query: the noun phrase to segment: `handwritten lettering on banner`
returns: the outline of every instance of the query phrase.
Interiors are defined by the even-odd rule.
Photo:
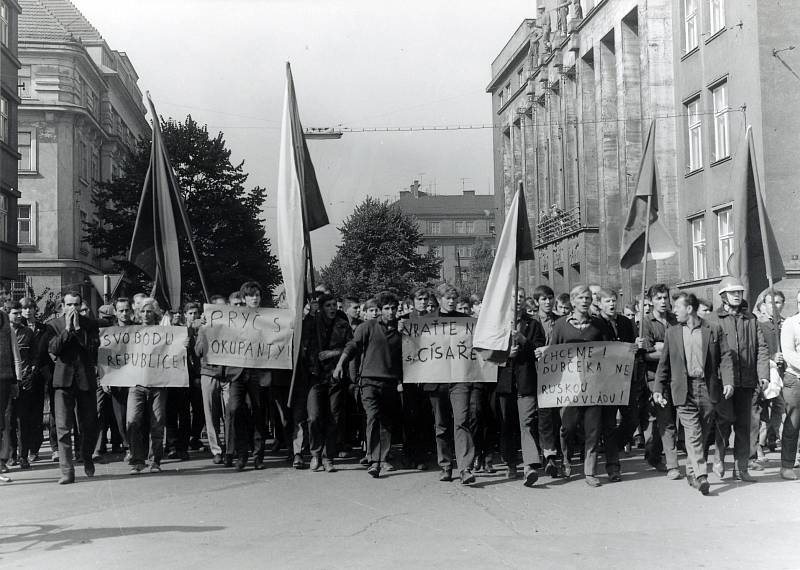
[[[211,364],[249,368],[272,369],[292,369],[292,347],[293,324],[290,318],[290,313],[287,309],[253,308],[205,304],[204,309],[205,325],[199,333],[205,335],[207,342],[207,361]]]
[[[634,352],[632,344],[619,342],[589,342],[581,343],[554,345],[546,348],[544,353],[536,362],[538,381],[538,404],[540,408],[604,405],[613,406],[627,405],[630,393],[630,384],[634,366]]]
[[[473,318],[415,317],[401,322],[403,361],[403,383],[423,383],[432,382],[445,383],[468,382],[497,382],[497,365],[486,362],[479,357],[472,345],[473,332],[477,321]]]
[[[100,384],[109,386],[187,387],[189,383],[187,359],[187,350],[184,345],[189,331],[183,327],[159,326],[126,326],[100,328],[100,345],[98,351],[98,367]]]

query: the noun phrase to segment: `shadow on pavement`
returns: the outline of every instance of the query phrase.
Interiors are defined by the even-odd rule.
[[[108,538],[170,532],[189,533],[196,533],[220,531],[226,528],[222,526],[200,526],[178,525],[125,527],[77,528],[67,528],[57,525],[46,525],[28,524],[26,525],[6,525],[0,526],[0,549],[6,554],[42,547],[49,551],[58,550],[79,544],[86,544],[96,540]],[[8,546],[13,547],[7,551]]]

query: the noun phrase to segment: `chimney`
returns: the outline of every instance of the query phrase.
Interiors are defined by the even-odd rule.
[[[419,197],[419,190],[420,184],[418,180],[414,180],[410,187],[412,197],[417,198]]]

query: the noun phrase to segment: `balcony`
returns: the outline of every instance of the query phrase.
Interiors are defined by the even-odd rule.
[[[536,231],[536,248],[541,247],[553,242],[557,241],[582,229],[580,208],[577,206],[566,211],[555,208],[551,211],[540,214],[539,221]]]

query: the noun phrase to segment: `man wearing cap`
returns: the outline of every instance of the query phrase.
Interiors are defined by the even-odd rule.
[[[726,449],[732,426],[735,435],[734,446],[735,465],[734,474],[736,479],[749,482],[757,481],[749,472],[749,468],[760,470],[764,469],[755,462],[749,462],[751,451],[751,422],[759,422],[758,398],[761,389],[767,388],[769,375],[769,351],[762,332],[758,325],[757,320],[748,309],[743,297],[745,288],[737,277],[729,276],[721,280],[719,293],[723,305],[717,310],[717,317],[731,352],[734,392],[732,399],[721,400],[716,406],[716,447],[714,471],[720,478],[724,477],[724,464]]]

